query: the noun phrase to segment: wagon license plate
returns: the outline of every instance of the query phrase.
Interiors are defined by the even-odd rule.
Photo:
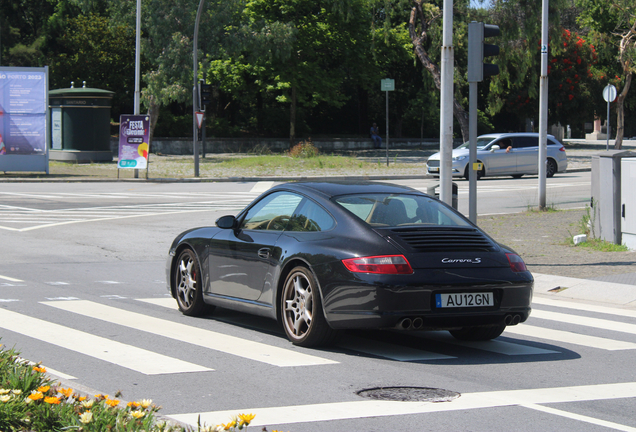
[[[437,167],[430,167],[428,168],[430,172],[439,172],[439,168]]]
[[[436,308],[478,307],[483,307],[494,306],[494,297],[492,292],[486,292],[482,293],[460,293],[436,294]]]

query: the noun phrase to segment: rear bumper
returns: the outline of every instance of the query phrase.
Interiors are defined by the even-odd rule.
[[[488,278],[462,275],[457,272],[430,271],[394,278],[391,285],[382,282],[381,277],[370,275],[363,275],[366,281],[358,280],[352,284],[335,286],[323,285],[323,305],[326,318],[333,329],[372,329],[396,327],[402,320],[420,318],[423,324],[421,328],[432,329],[448,329],[469,326],[496,324],[507,321],[524,322],[530,315],[533,290],[533,278],[529,272],[515,274],[501,269],[490,269]],[[493,292],[495,301],[495,306],[477,307],[437,308],[435,302],[435,295],[439,293],[482,293]],[[417,280],[429,282],[417,284]]]

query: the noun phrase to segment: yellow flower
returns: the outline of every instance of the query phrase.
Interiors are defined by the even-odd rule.
[[[11,398],[11,395],[1,395],[0,398],[0,402],[4,402],[4,403],[8,402]]]
[[[60,398],[58,397],[49,396],[49,397],[44,398],[44,400],[46,403],[53,404],[60,404]]]
[[[119,403],[120,401],[116,399],[107,399],[106,398],[105,403],[111,407],[116,407]]]
[[[12,391],[11,389],[11,393],[15,395],[19,395],[22,394],[22,390],[17,389],[13,389]]]
[[[39,386],[37,390],[40,392],[45,393],[50,389],[50,386],[41,386],[40,388]]]
[[[80,396],[80,397],[76,399],[80,402],[87,400],[86,399],[88,398],[85,396]]]
[[[145,412],[140,410],[136,410],[131,412],[131,416],[137,419],[144,417],[145,413]]]
[[[67,398],[71,396],[73,392],[74,391],[70,388],[64,389],[65,388],[60,388],[56,390],[61,394],[63,395]]]
[[[89,411],[85,412],[79,416],[79,419],[81,423],[85,424],[89,423],[92,419],[93,413]]]
[[[144,399],[140,401],[139,400],[139,405],[140,404],[142,408],[146,409],[152,404],[152,400],[150,399]]]
[[[251,421],[255,418],[255,414],[239,414],[240,421],[239,426],[240,427],[249,425]]]
[[[24,401],[25,403],[27,405],[33,402],[33,399],[30,398],[30,396],[26,398],[25,399]]]
[[[28,397],[30,399],[36,401],[41,399],[44,397],[42,393],[34,390]]]
[[[0,395],[4,395],[10,393],[11,390],[7,389],[0,389]]]
[[[85,400],[80,402],[81,406],[86,409],[90,409],[93,405],[94,404],[94,400]]]

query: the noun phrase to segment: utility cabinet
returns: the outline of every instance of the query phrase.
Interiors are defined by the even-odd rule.
[[[636,250],[636,157],[632,158],[625,158],[621,160],[621,180],[622,184],[621,193],[621,221],[622,241],[630,250]]]
[[[621,180],[621,161],[625,158],[636,158],[636,152],[617,150],[610,150],[592,156],[591,188],[592,198],[591,208],[592,234],[597,238],[616,244],[623,244],[622,240],[621,217],[622,209]],[[632,183],[624,183],[627,193],[632,187]]]

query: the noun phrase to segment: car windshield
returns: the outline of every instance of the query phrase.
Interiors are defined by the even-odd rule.
[[[420,195],[402,194],[356,194],[336,197],[334,201],[371,226],[399,226],[403,225],[430,226],[470,226],[469,222],[433,198]]]
[[[476,148],[479,149],[483,149],[491,142],[496,138],[489,137],[491,138],[477,138],[477,143]],[[456,149],[467,149],[469,146],[469,142],[466,142],[462,144]]]

